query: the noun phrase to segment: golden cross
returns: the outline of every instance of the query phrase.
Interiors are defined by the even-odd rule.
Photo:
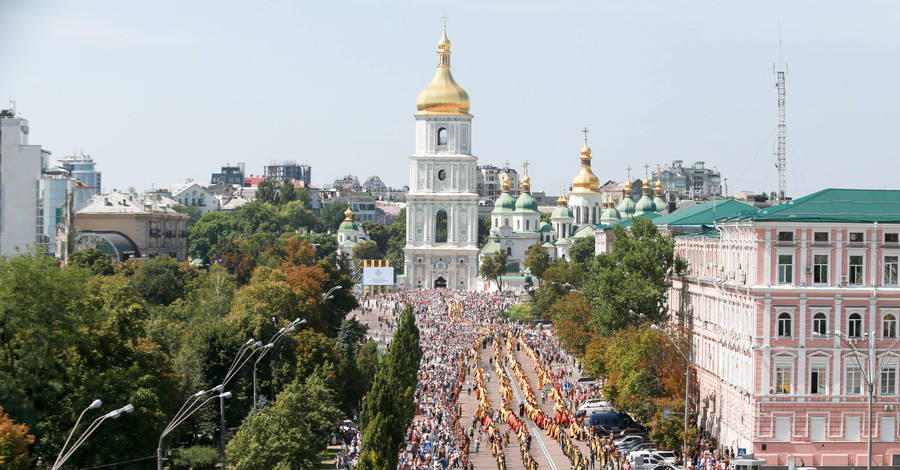
[[[628,179],[630,182],[630,172],[632,169],[629,164],[629,166],[626,167],[627,175],[628,175]]]
[[[587,139],[587,135],[589,131],[586,127],[580,132],[583,132],[585,136],[584,138],[585,142],[585,146],[586,145]]]
[[[527,160],[523,163],[522,167],[523,165],[525,175],[527,176],[527,169],[530,164]]]
[[[644,167],[645,169],[645,179],[649,177],[648,176],[649,164],[645,163]]]
[[[446,20],[450,18],[444,13],[441,18],[442,18],[443,22],[444,29],[446,29]]]
[[[505,163],[505,168],[509,168],[510,162],[507,160]]]

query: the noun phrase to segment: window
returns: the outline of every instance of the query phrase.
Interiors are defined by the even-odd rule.
[[[794,233],[792,232],[778,232],[777,240],[781,242],[786,242],[793,241],[794,239]]]
[[[778,315],[778,337],[792,337],[792,324],[791,313],[783,312]]]
[[[814,241],[817,242],[828,242],[829,240],[829,236],[828,232],[815,232],[814,235]]]
[[[819,312],[814,315],[813,320],[813,333],[824,335],[827,333],[827,318],[825,313]]]
[[[511,256],[512,254],[512,249],[511,247],[507,247],[506,250],[507,256]]]
[[[883,334],[883,338],[897,338],[897,321],[896,317],[893,313],[889,313],[884,315],[882,323]]]
[[[792,387],[792,365],[777,365],[775,369],[775,394],[790,394]]]
[[[793,255],[778,255],[778,284],[790,284],[793,280],[792,272],[793,262]]]
[[[855,366],[847,367],[846,373],[845,388],[845,394],[862,394],[862,375],[860,369]]]
[[[885,233],[884,236],[884,242],[887,243],[898,243],[898,233]]]
[[[446,128],[440,128],[438,129],[437,138],[437,145],[440,146],[446,146],[447,144],[448,136],[448,132]]]
[[[850,285],[859,285],[863,284],[863,278],[864,266],[863,255],[849,255],[849,267],[848,280]]]
[[[851,313],[848,318],[848,337],[853,338],[858,338],[862,336],[862,319],[860,313]]]
[[[897,382],[896,378],[897,372],[895,367],[888,367],[881,372],[880,381],[880,395],[892,395],[896,394],[896,388]]]
[[[852,232],[850,233],[849,234],[849,241],[852,242],[864,242],[864,233],[862,232]]]
[[[813,255],[813,283],[820,284],[828,283],[829,255],[826,254],[822,255]]]
[[[439,210],[436,215],[435,234],[435,243],[442,243],[447,242],[448,230],[448,225],[447,212],[443,210]]]
[[[826,394],[826,367],[821,365],[813,365],[810,370],[810,394]]]
[[[884,278],[883,283],[886,285],[897,285],[898,283],[898,261],[900,257],[896,256],[884,256]]]

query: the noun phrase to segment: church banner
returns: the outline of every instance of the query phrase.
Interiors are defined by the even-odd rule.
[[[394,285],[394,267],[363,267],[363,285],[370,286],[390,286]]]

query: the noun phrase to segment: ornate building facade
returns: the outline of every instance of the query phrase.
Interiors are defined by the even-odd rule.
[[[406,288],[426,288],[474,289],[478,266],[478,195],[476,189],[476,174],[477,158],[472,155],[471,138],[472,116],[469,112],[469,99],[467,94],[455,81],[450,72],[450,42],[446,37],[446,28],[438,46],[438,62],[437,71],[431,83],[418,94],[415,135],[415,154],[410,157],[410,182],[407,197],[407,228],[405,252]]]

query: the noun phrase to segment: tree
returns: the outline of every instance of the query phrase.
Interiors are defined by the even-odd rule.
[[[582,238],[578,238],[569,249],[569,258],[573,261],[577,262],[584,266],[589,266],[595,255],[595,247],[594,245],[595,241],[593,237],[584,237]]]
[[[395,222],[387,227],[389,238],[387,243],[387,247],[385,251],[385,258],[390,261],[390,265],[393,266],[398,274],[402,273],[404,268],[405,258],[406,230],[406,208],[401,209]]]
[[[478,219],[478,247],[480,248],[484,247],[487,243],[490,232],[491,226],[491,221],[490,217],[486,217]]]
[[[296,201],[299,195],[296,187],[293,182],[290,178],[285,178],[280,186],[280,196],[278,204],[281,206],[284,206],[291,202]]]
[[[362,241],[353,248],[353,260],[382,259],[383,256],[375,242],[371,241]]]
[[[664,319],[666,314],[665,306],[670,285],[668,276],[684,271],[684,261],[674,256],[674,242],[671,237],[660,234],[651,220],[644,218],[636,218],[629,232],[620,226],[614,228],[614,238],[611,251],[597,256],[595,262],[591,265],[589,278],[583,290],[585,298],[600,300],[592,305],[593,321],[601,334],[607,335],[626,326],[636,324],[644,320],[629,311],[641,313],[646,320],[656,323]]]
[[[530,270],[531,274],[539,279],[539,288],[542,283],[542,279],[546,271],[550,265],[550,257],[548,252],[542,246],[540,242],[538,242],[529,247],[526,253],[525,266]]]
[[[388,245],[391,235],[387,227],[381,224],[370,222],[363,222],[361,225],[363,229],[371,240],[377,244],[379,252],[386,253],[388,249]]]
[[[90,269],[91,273],[97,275],[112,275],[115,271],[111,261],[111,256],[96,248],[87,249],[71,253],[68,260],[68,264]]]
[[[303,229],[313,229],[317,223],[316,218],[312,211],[301,201],[295,200],[282,205],[280,212],[288,229],[295,231]]]
[[[227,447],[227,455],[236,470],[314,468],[318,465],[320,452],[327,446],[335,422],[340,416],[333,387],[329,386],[327,377],[331,372],[324,368],[320,368],[303,380],[298,379],[277,396],[275,403],[248,417]]]
[[[588,328],[591,317],[591,313],[589,307],[582,296],[573,291],[556,301],[550,310],[550,317],[553,319],[557,335],[563,346],[569,351],[582,358],[585,353],[587,346],[594,338]]]
[[[277,185],[274,181],[266,179],[258,183],[254,198],[258,201],[267,202],[274,205],[280,198]]]
[[[234,225],[231,216],[224,212],[214,211],[205,214],[194,224],[188,228],[188,250],[191,258],[198,258],[212,263],[210,251],[219,241],[231,236],[234,231]]]
[[[360,459],[360,469],[385,469],[396,468],[405,433],[414,416],[415,409],[414,394],[416,386],[418,369],[422,354],[419,344],[419,333],[411,308],[407,307],[403,314],[390,349],[383,359],[364,407],[361,420],[364,438]]]
[[[186,263],[181,263],[167,256],[159,256],[154,258],[140,261],[136,273],[131,277],[131,282],[140,294],[148,303],[156,305],[168,305],[184,295],[186,285],[198,275],[197,269],[190,266]]]
[[[575,261],[567,261],[561,259],[556,261],[545,271],[543,281],[539,289],[535,293],[535,302],[539,310],[543,313],[545,318],[550,318],[549,314],[551,309],[558,300],[569,292],[574,289],[581,289],[583,282],[584,266]]]
[[[35,439],[34,435],[29,434],[29,429],[27,425],[23,424],[16,424],[3,410],[2,406],[0,406],[0,467],[10,470],[26,470],[32,468],[33,459],[29,454],[28,447],[34,443]]]
[[[172,209],[177,212],[190,215],[190,219],[187,223],[187,227],[190,227],[200,219],[203,214],[199,207],[195,206],[177,204],[172,206]]]
[[[496,283],[497,283],[498,289],[502,291],[502,277],[506,274],[507,260],[507,256],[505,252],[499,249],[493,256],[487,256],[483,257],[480,269],[480,273],[483,277]]]
[[[348,207],[347,203],[343,201],[337,200],[327,205],[321,210],[320,219],[320,231],[325,232],[336,232],[340,224],[345,218],[344,213]]]

